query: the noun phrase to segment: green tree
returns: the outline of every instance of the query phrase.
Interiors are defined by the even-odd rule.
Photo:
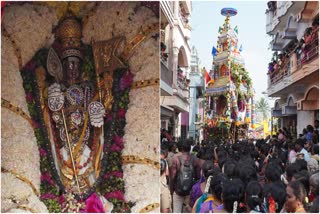
[[[263,120],[269,119],[268,118],[270,110],[270,107],[268,102],[263,96],[256,104],[256,108],[257,112],[261,112],[263,115]]]

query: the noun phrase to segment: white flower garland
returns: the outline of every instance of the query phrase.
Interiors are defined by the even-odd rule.
[[[130,93],[130,102],[128,111],[126,115],[127,122],[124,139],[126,143],[123,151],[123,155],[136,155],[156,160],[159,156],[159,86],[151,86],[145,88],[133,89]],[[2,23],[20,51],[23,65],[30,60],[39,48],[52,44],[53,39],[52,28],[58,21],[55,13],[47,7],[29,4],[6,6]],[[40,184],[39,155],[35,137],[31,126],[22,118],[6,109],[2,109],[2,166],[15,170],[31,180],[39,191]],[[134,8],[140,3],[132,2],[103,2],[92,17],[90,17],[83,31],[84,43],[90,43],[92,37],[97,40],[106,40],[118,35],[125,35],[127,39],[133,38],[139,28],[158,21],[152,11],[144,7],[140,7],[135,13]],[[132,208],[132,212],[137,212],[145,206],[160,201],[159,171],[146,165],[129,165],[123,167],[126,190],[125,198],[137,204]],[[2,82],[1,93],[3,97],[26,112],[28,111],[17,58],[11,42],[8,38],[2,37],[3,46],[2,53]],[[133,56],[129,61],[130,69],[136,75],[134,81],[155,78],[159,77],[158,69],[159,61],[159,39],[148,38],[135,51]],[[15,204],[10,199],[13,194],[22,198],[28,198],[29,202],[26,206],[34,208],[37,212],[48,212],[41,200],[36,200],[34,195],[27,185],[21,185],[17,188],[18,184],[23,182],[2,172],[6,184],[1,187],[2,199],[5,204],[1,210],[15,209]],[[33,38],[26,42],[26,35]],[[21,194],[25,191],[31,191],[27,194]],[[155,208],[154,212],[161,211]]]

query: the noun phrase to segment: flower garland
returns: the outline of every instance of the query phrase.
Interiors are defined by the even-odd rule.
[[[124,128],[126,124],[125,115],[128,108],[129,100],[129,93],[133,80],[133,75],[127,68],[123,69],[116,69],[113,74],[113,85],[112,90],[114,101],[112,108],[112,112],[106,115],[104,129],[104,143],[102,165],[100,174],[93,186],[91,188],[80,195],[74,196],[79,203],[83,203],[93,192],[98,192],[102,195],[114,205],[113,212],[129,212],[134,203],[125,201],[124,194],[125,189],[123,177],[121,152],[124,147],[123,137],[124,133]],[[41,108],[39,90],[36,79],[36,68],[40,66],[46,67],[46,62],[48,53],[48,49],[41,49],[35,55],[20,71],[23,81],[29,113],[32,120],[35,134],[40,155],[40,161],[41,181],[40,190],[41,194],[40,198],[45,204],[50,212],[60,212],[64,211],[65,199],[65,190],[54,163],[49,139]],[[84,61],[82,67],[84,72],[92,82],[96,83],[93,62],[93,58],[91,46],[85,44],[84,49]]]
[[[250,78],[249,73],[243,66],[243,65],[237,63],[233,61],[231,63],[231,78],[235,84],[237,88],[237,92],[240,94],[241,98],[246,97],[251,97],[252,95],[252,79]],[[241,83],[243,83],[248,87],[248,91],[247,94],[243,94],[239,88]]]

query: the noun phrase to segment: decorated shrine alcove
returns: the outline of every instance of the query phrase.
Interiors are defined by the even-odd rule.
[[[46,72],[48,51],[55,38],[55,28],[67,10],[71,10],[82,22],[82,35],[81,42],[85,45],[82,57],[77,51],[72,52],[56,51],[58,57],[77,55],[84,60],[85,70],[93,71],[87,80],[91,80],[98,76],[103,80],[105,89],[114,86],[114,90],[101,95],[112,94],[115,98],[111,105],[111,111],[104,123],[109,124],[104,131],[105,135],[96,141],[108,138],[102,150],[109,150],[107,155],[102,156],[102,170],[95,175],[98,182],[92,183],[92,190],[113,204],[103,208],[108,211],[119,212],[143,212],[158,209],[159,186],[158,175],[159,165],[158,161],[159,153],[159,138],[153,134],[159,130],[159,74],[158,70],[159,58],[155,53],[159,53],[159,13],[159,3],[153,7],[151,3],[133,2],[8,2],[3,9],[2,24],[2,53],[1,76],[2,82],[1,93],[2,97],[1,120],[2,131],[1,142],[2,156],[1,187],[1,212],[71,212],[71,210],[65,210],[62,204],[87,198],[93,192],[81,190],[84,194],[73,198],[63,194],[70,190],[59,187],[57,174],[51,172],[54,164],[51,156],[50,146],[46,138],[46,118],[39,114],[42,110],[40,90],[41,77],[38,81],[35,77],[38,73]],[[110,45],[106,50],[118,50],[111,53],[101,55],[112,60],[102,66],[115,66],[120,53],[125,60],[125,67],[130,67],[130,71],[126,69],[105,69],[116,71],[114,76],[97,75],[94,71],[97,67],[94,63],[92,49],[92,38],[95,44]],[[78,120],[79,113],[74,112],[73,121],[80,125],[84,122]],[[80,99],[72,97],[74,93],[70,93],[70,102],[78,103]],[[124,36],[127,42],[122,42],[120,46],[116,46],[118,39]],[[148,132],[142,134],[140,127],[148,125]],[[88,164],[79,162],[79,171]],[[117,131],[117,136],[111,133],[113,124]],[[78,95],[82,94],[79,89],[71,91]],[[59,92],[54,87],[53,92]],[[104,98],[103,105],[108,100]],[[93,85],[98,88],[93,80]],[[70,42],[78,42],[78,39]],[[52,118],[47,116],[48,121]]]
[[[227,109],[227,103],[228,101],[226,96],[224,95],[220,95],[217,100],[217,104],[215,105],[217,105],[216,110],[218,115],[224,115]]]
[[[222,64],[220,68],[220,77],[229,76],[229,71],[228,67],[224,64]]]

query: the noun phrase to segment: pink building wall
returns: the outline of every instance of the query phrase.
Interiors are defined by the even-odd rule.
[[[182,112],[181,115],[181,125],[184,126],[189,126],[189,112]]]

